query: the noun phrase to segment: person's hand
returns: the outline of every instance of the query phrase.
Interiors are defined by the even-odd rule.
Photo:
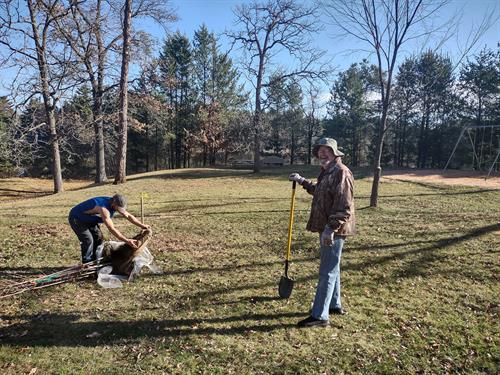
[[[326,246],[331,246],[333,242],[334,236],[334,230],[330,226],[326,225],[321,235],[320,241],[321,245]]]
[[[289,175],[289,179],[290,181],[294,181],[298,183],[301,186],[305,179],[299,174],[295,172]]]

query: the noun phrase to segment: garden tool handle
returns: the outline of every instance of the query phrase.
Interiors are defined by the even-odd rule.
[[[285,274],[287,277],[288,265],[291,254],[291,250],[292,230],[294,218],[295,197],[296,187],[296,181],[293,181],[292,186],[292,191],[291,204],[289,222],[288,233],[287,250],[285,266]]]

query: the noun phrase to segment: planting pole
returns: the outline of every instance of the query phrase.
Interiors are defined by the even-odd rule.
[[[141,205],[141,222],[144,223],[144,201],[143,197],[144,198],[142,194],[141,195],[140,199]]]

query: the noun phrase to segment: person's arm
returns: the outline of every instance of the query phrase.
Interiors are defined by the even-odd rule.
[[[143,229],[150,229],[150,226],[145,224],[138,220],[138,219],[123,208],[119,208],[116,210],[130,222],[135,225]]]
[[[106,208],[102,207],[99,207],[98,210],[103,222],[111,233],[118,239],[126,243],[132,247],[137,249],[137,241],[132,239],[129,239],[122,234],[119,230],[115,228],[109,212]]]
[[[314,194],[316,187],[317,184],[314,182],[310,180],[304,180],[302,184],[302,187],[306,190],[308,194],[313,195],[315,195]]]

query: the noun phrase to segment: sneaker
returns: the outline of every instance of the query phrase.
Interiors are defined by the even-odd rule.
[[[329,310],[329,314],[342,315],[347,315],[347,311],[343,309],[341,307],[339,308],[330,308]]]
[[[329,321],[325,320],[317,319],[311,316],[308,317],[298,322],[297,325],[299,327],[325,327],[329,325]]]

